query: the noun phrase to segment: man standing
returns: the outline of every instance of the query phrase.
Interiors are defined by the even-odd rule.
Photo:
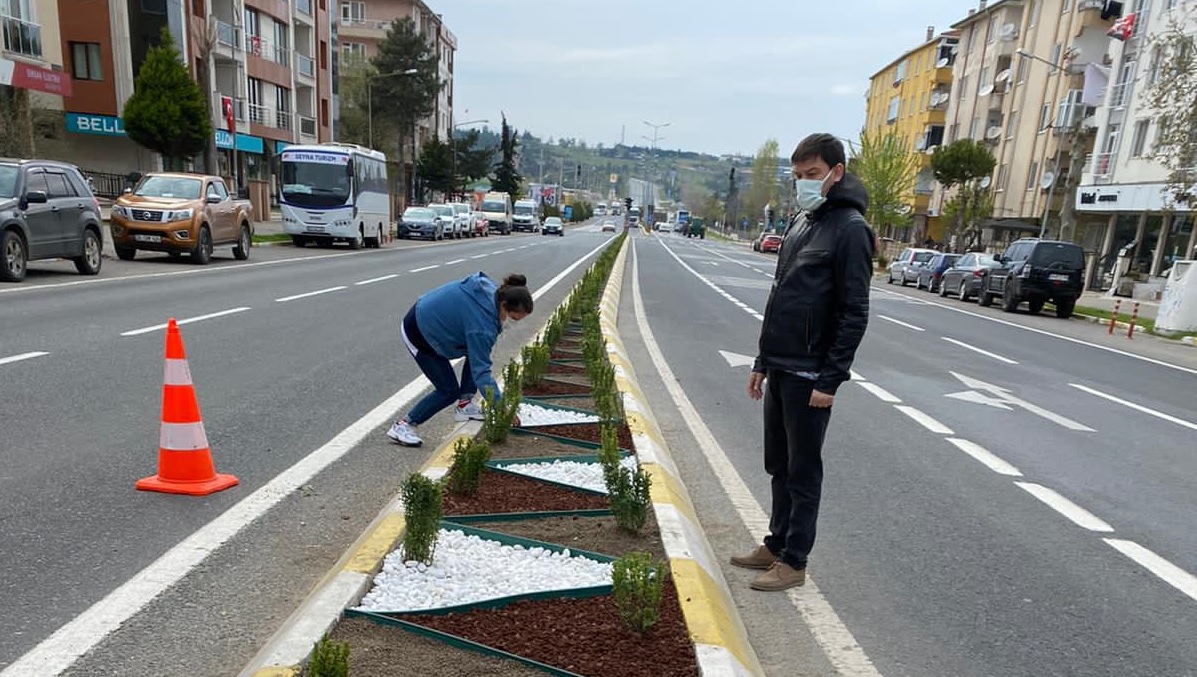
[[[772,592],[804,584],[808,556],[814,543],[823,476],[822,447],[836,391],[850,376],[850,368],[867,326],[875,235],[863,218],[869,198],[861,182],[845,171],[845,152],[840,140],[829,134],[813,134],[799,143],[791,158],[798,207],[802,210],[785,232],[772,290],[765,310],[758,355],[746,388],[751,399],[764,399],[764,466],[771,479],[772,501],[769,535],[751,553],[730,558],[733,565],[766,571],[752,580],[751,588]]]

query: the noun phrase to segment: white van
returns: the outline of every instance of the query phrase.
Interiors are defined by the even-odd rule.
[[[506,235],[510,235],[512,231],[513,213],[510,195],[504,192],[489,192],[483,198],[478,210],[487,218],[490,231]]]
[[[537,203],[532,199],[520,199],[515,202],[513,208],[513,218],[512,227],[514,231],[538,232],[541,225],[539,215],[539,209]]]

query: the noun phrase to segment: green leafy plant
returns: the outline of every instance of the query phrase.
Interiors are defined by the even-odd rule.
[[[448,489],[454,494],[466,496],[472,496],[477,492],[486,463],[490,458],[490,448],[486,441],[481,439],[469,438],[471,439],[459,439],[455,446],[453,460],[447,476]]]
[[[618,450],[615,455],[616,461],[611,464],[611,454],[604,449],[601,456],[605,480],[612,512],[618,527],[630,533],[639,533],[643,528],[647,520],[650,503],[651,476],[638,464],[634,470],[627,469],[618,459]]]
[[[522,396],[522,377],[520,364],[512,360],[504,369],[504,382],[505,388],[501,397],[497,401],[491,388],[487,388],[484,397],[486,403],[482,428],[482,436],[489,444],[499,444],[506,441],[518,412]]]
[[[550,346],[539,341],[522,348],[522,386],[530,388],[538,384],[548,370],[551,351]]]
[[[203,92],[189,72],[186,60],[182,58],[170,32],[163,27],[157,45],[149,49],[134,82],[134,91],[125,104],[123,117],[126,135],[138,145],[161,154],[167,168],[181,168],[179,163],[204,151],[213,133],[209,111]]]
[[[431,564],[439,531],[439,525],[443,512],[441,483],[432,480],[420,473],[414,473],[403,483],[401,492],[405,514],[405,529],[402,544],[405,560]]]
[[[622,621],[632,630],[643,635],[649,631],[659,619],[663,588],[667,570],[664,562],[655,561],[651,554],[640,552],[632,552],[618,559],[613,564],[612,581],[616,607]]]
[[[888,268],[889,260],[887,256],[882,254],[877,257],[877,265],[878,269],[884,269]]]
[[[326,634],[315,646],[304,672],[305,677],[347,677],[349,673],[349,663],[350,643],[332,641]]]

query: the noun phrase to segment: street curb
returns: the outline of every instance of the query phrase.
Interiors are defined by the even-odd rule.
[[[1197,347],[1197,337],[1191,336],[1184,336],[1177,339],[1147,331],[1146,335],[1183,345]],[[1105,318],[1082,313],[1074,312],[1073,316],[1087,321],[1093,324],[1103,325],[1108,327],[1109,322],[1109,318]],[[1121,330],[1129,330],[1130,326],[1129,323],[1115,320],[1115,328]],[[1137,333],[1142,334],[1143,330],[1140,325],[1136,325]]]
[[[616,370],[616,383],[623,396],[628,425],[631,430],[640,465],[650,476],[653,507],[689,634],[694,644],[700,672],[704,677],[727,676],[763,676],[765,672],[753,649],[715,555],[698,520],[696,511],[645,396],[636,381],[634,371],[618,331],[617,321],[627,254],[632,242],[626,240],[617,258],[600,303],[600,323],[608,348],[608,356]]]

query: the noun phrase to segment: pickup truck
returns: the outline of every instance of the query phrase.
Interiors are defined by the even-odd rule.
[[[187,252],[192,262],[203,265],[210,262],[214,246],[233,245],[233,256],[238,260],[248,259],[253,234],[252,207],[251,202],[232,197],[223,179],[217,176],[186,173],[151,173],[144,176],[134,188],[128,190],[112,205],[110,221],[115,250],[121,260],[133,260],[138,250],[163,251],[175,258]]]

